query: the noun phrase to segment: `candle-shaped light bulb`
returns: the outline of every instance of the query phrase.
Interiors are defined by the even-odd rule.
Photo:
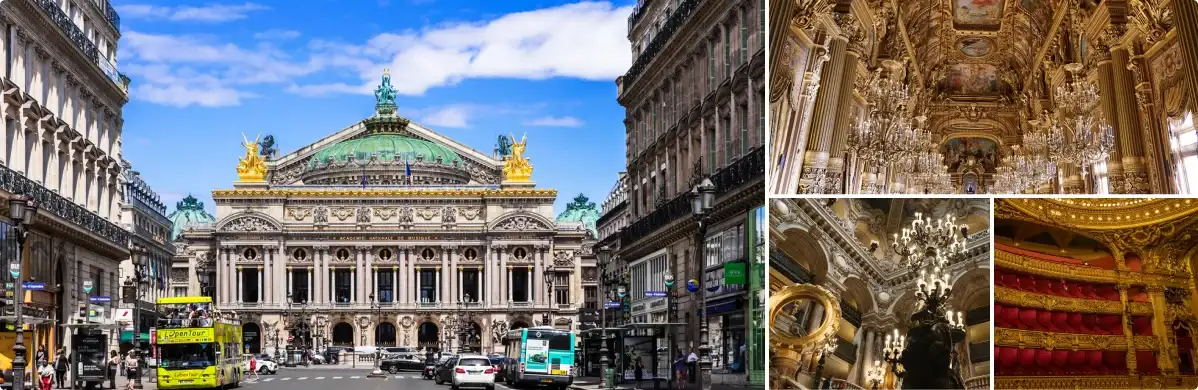
[[[958,322],[959,326],[964,326],[963,315],[963,313],[962,312],[958,312]]]

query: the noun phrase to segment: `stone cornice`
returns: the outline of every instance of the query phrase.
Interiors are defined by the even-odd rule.
[[[420,198],[469,197],[502,198],[520,197],[531,198],[554,198],[558,195],[556,189],[484,189],[478,188],[448,189],[388,188],[338,189],[268,189],[264,190],[252,189],[222,189],[212,190],[213,199],[252,198],[389,198],[401,197]]]

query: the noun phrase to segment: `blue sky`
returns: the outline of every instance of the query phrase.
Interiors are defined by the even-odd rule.
[[[118,55],[120,70],[131,78],[130,101],[124,108],[124,155],[173,210],[175,202],[190,193],[201,199],[212,213],[211,189],[232,188],[242,135],[274,134],[282,153],[288,153],[362,120],[373,113],[373,90],[384,68],[390,69],[400,115],[489,154],[498,134],[527,133],[537,186],[558,189],[557,213],[581,191],[600,204],[624,167],[623,109],[617,104],[614,79],[626,71],[631,61],[625,26],[633,1],[599,2],[398,0],[208,1],[112,1],[122,18]]]

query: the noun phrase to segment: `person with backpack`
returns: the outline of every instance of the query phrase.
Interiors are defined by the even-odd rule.
[[[131,350],[127,358],[124,363],[125,363],[126,374],[128,382],[126,388],[130,390],[134,389],[134,384],[140,373],[139,369],[140,367],[140,361]]]
[[[65,350],[60,348],[57,352],[54,361],[53,366],[55,373],[56,384],[59,389],[65,388],[64,384],[69,365],[69,360],[66,355]]]
[[[112,350],[110,353],[110,357],[107,362],[107,372],[110,383],[110,389],[116,389],[115,380],[117,373],[119,365],[120,367],[121,361],[120,356],[116,350]]]

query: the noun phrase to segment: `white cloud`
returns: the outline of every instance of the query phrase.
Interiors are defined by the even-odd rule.
[[[254,34],[254,38],[260,40],[284,40],[297,38],[301,35],[300,32],[294,30],[272,29]]]
[[[366,85],[374,84],[382,68],[392,68],[392,82],[400,94],[420,95],[431,88],[453,85],[468,78],[498,78],[541,79],[553,77],[569,77],[593,80],[611,80],[625,72],[630,65],[630,44],[626,37],[627,19],[632,7],[616,7],[607,2],[585,2],[510,14],[485,22],[446,25],[414,32],[380,34],[361,45],[327,42],[317,42],[311,47],[329,57],[340,58],[327,64],[339,62],[358,72]],[[362,59],[367,60],[373,66],[364,66]]]
[[[462,106],[447,106],[432,111],[432,112],[422,117],[422,124],[433,126],[456,128],[464,128],[469,127],[468,122],[469,111],[468,107]]]
[[[529,126],[556,127],[579,127],[583,125],[582,121],[574,117],[569,116],[561,117],[554,117],[550,116],[546,117],[536,118],[523,122],[524,125]]]
[[[193,6],[180,6],[176,7],[141,4],[129,4],[115,7],[123,17],[133,18],[152,19],[175,21],[191,21],[215,23],[247,18],[249,12],[269,9],[268,7],[254,3],[245,3],[240,5],[224,4],[214,4],[197,7]]]
[[[253,42],[237,44],[218,40],[212,36],[156,34],[124,31],[120,55],[126,65],[121,69],[135,78],[134,98],[174,106],[235,106],[256,94],[245,90],[250,86],[268,84],[283,85],[286,92],[306,96],[334,94],[370,94],[384,68],[391,68],[392,85],[403,95],[420,95],[432,88],[451,86],[469,78],[545,79],[553,76],[609,81],[624,73],[629,65],[629,43],[625,37],[626,19],[632,7],[616,7],[607,2],[585,2],[505,15],[490,21],[441,25],[422,30],[379,34],[359,44],[315,39],[308,42],[301,55],[283,50],[273,42],[299,33],[274,29],[257,33]],[[214,5],[202,7],[163,7],[147,5],[126,5],[121,10],[135,17],[154,17],[209,21],[228,20],[244,17],[248,12],[266,8],[252,2],[241,5]],[[458,114],[451,110],[431,117],[444,125],[462,127],[468,125],[466,108],[459,107]],[[301,80],[322,71],[320,80]],[[350,80],[338,79],[348,73]]]

